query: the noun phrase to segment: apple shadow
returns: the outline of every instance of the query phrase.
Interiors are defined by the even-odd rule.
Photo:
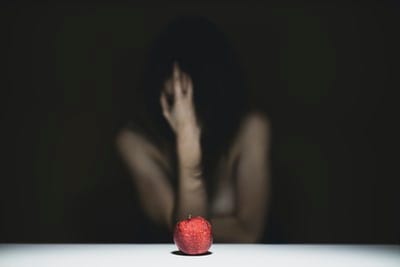
[[[200,254],[192,255],[186,254],[178,250],[174,251],[172,251],[171,254],[172,254],[180,256],[188,256],[192,257],[195,256],[193,257],[200,256],[205,256],[210,255],[213,253],[209,251],[208,251],[204,253]]]

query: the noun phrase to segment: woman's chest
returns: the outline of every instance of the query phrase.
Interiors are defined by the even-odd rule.
[[[214,177],[215,181],[210,203],[211,214],[214,216],[227,216],[235,214],[236,206],[237,190],[236,186],[237,172],[237,165],[238,161],[236,159],[236,154],[232,153],[227,156],[221,158],[214,173]]]
[[[236,206],[237,190],[236,185],[239,154],[239,149],[234,144],[227,154],[219,158],[212,172],[207,174],[212,175],[211,180],[212,187],[209,196],[209,207],[212,216],[227,216],[235,214]],[[176,166],[177,162],[173,160],[175,151],[171,148],[166,148],[164,152],[169,163],[168,172],[171,176],[175,176],[178,174],[173,170],[172,166]]]

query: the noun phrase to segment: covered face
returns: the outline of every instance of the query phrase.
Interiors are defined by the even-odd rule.
[[[234,52],[224,34],[217,28],[215,24],[206,19],[199,17],[178,17],[169,24],[159,35],[155,40],[148,54],[148,60],[145,67],[143,90],[148,114],[152,114],[154,122],[167,127],[162,117],[162,113],[159,101],[160,94],[164,91],[173,100],[173,89],[164,84],[171,77],[173,63],[178,61],[180,70],[191,77],[193,84],[193,100],[199,122],[202,126],[203,137],[221,143],[228,141],[238,125],[241,116],[247,108],[247,92],[241,69],[236,59]]]

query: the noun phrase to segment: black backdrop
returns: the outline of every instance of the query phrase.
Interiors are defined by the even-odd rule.
[[[147,47],[158,32],[170,19],[179,14],[203,15],[213,21],[225,32],[235,48],[244,67],[251,89],[250,93],[254,104],[262,107],[269,116],[272,124],[272,195],[265,242],[333,242],[360,243],[399,243],[400,208],[398,162],[395,127],[398,122],[396,92],[399,88],[398,65],[399,5],[394,1],[389,5],[322,5],[262,6],[256,2],[243,4],[152,4],[138,6],[126,4],[68,5],[1,5],[1,62],[4,66],[0,83],[2,95],[1,104],[0,242],[158,242],[158,232],[153,232],[139,209],[132,184],[116,153],[114,146],[114,135],[138,104],[135,89]]]

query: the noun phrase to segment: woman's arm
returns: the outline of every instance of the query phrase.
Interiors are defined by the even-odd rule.
[[[178,169],[178,188],[175,193],[167,176],[170,169],[166,159],[157,147],[156,147],[140,134],[125,129],[120,132],[117,137],[117,148],[124,161],[132,174],[133,182],[137,189],[140,203],[144,211],[152,220],[161,225],[167,225],[171,230],[177,220],[186,219],[189,215],[206,217],[206,196],[201,169],[201,152],[199,139],[188,132],[182,133],[177,137]]]
[[[185,219],[191,214],[193,216],[200,216],[207,217],[207,198],[202,171],[201,158],[200,136],[193,134],[188,131],[187,133],[180,133],[177,137],[178,174],[178,184],[174,218],[176,222],[180,220]]]
[[[126,164],[132,175],[133,182],[137,189],[140,203],[145,213],[152,220],[161,225],[166,225],[172,230],[172,219],[174,200],[174,193],[170,182],[167,178],[167,173],[170,168],[167,163],[166,159],[158,149],[144,137],[140,134],[124,129],[118,135],[116,139],[117,148],[123,160]]]
[[[240,148],[240,152],[237,173],[237,182],[236,186],[237,190],[237,207],[235,216],[227,217],[215,217],[211,219],[213,229],[214,237],[217,242],[255,242],[259,241],[263,232],[266,218],[266,209],[268,197],[269,185],[269,158],[268,154],[269,148],[270,127],[267,119],[262,114],[253,114],[246,119],[243,125],[239,140]]]
[[[176,136],[176,147],[178,162],[178,185],[175,202],[174,222],[187,218],[190,215],[207,217],[207,198],[202,171],[201,161],[202,153],[200,143],[200,132],[193,104],[193,85],[190,77],[179,69],[178,65],[175,63],[173,69],[173,74],[172,79],[168,80],[165,85],[167,90],[173,94],[173,104],[168,103],[165,91],[160,95],[160,101],[164,116],[170,125]]]

